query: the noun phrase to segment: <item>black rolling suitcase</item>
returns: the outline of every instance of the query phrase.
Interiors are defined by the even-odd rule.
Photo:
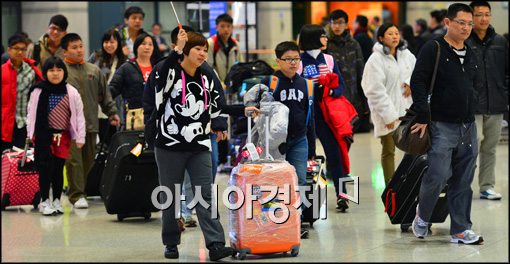
[[[416,209],[418,202],[418,197],[421,184],[422,178],[428,168],[427,155],[410,155],[406,154],[399,165],[393,176],[381,196],[381,198],[385,206],[385,211],[388,215],[392,224],[401,224],[401,231],[407,231],[415,217],[416,213]],[[446,194],[448,186],[446,185],[442,191],[435,207],[429,223],[441,223],[445,221],[449,213]]]
[[[307,185],[310,186],[310,190],[306,192],[306,197],[310,197],[314,191],[317,193],[316,202],[309,199],[311,203],[311,206],[304,209],[302,213],[303,215],[303,222],[308,222],[312,228],[314,222],[319,219],[320,215],[320,209],[325,202],[326,198],[326,188],[322,189],[318,183],[319,177],[326,179],[323,170],[325,162],[325,156],[317,156],[315,160],[308,162],[306,179],[307,181]],[[315,210],[317,211],[316,217],[312,216]]]
[[[116,214],[119,221],[127,217],[132,217],[141,216],[148,220],[151,216],[151,212],[155,212],[160,211],[153,204],[151,200],[151,195],[154,189],[159,186],[157,166],[153,150],[149,150],[144,147],[145,143],[143,131],[125,131],[114,134],[109,148],[109,152],[101,182],[101,193],[106,209],[109,214]],[[140,154],[138,156],[134,155],[132,151]],[[138,145],[138,153],[136,150]]]
[[[88,196],[100,196],[101,194],[100,192],[101,180],[105,165],[108,154],[108,148],[105,142],[100,142],[97,147],[97,151],[94,159],[94,163],[88,174],[86,186],[85,191]]]

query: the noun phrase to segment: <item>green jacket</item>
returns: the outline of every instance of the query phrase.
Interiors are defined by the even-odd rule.
[[[66,65],[68,70],[68,77],[67,82],[76,88],[79,92],[83,102],[85,121],[86,119],[86,129],[87,133],[95,132],[99,131],[98,109],[97,105],[100,105],[103,113],[110,117],[111,116],[117,114],[115,103],[112,99],[109,89],[107,89],[106,80],[100,70],[96,65],[86,62],[83,64],[68,64],[66,61]]]

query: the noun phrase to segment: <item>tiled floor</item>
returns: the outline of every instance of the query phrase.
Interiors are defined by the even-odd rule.
[[[327,219],[317,221],[310,233],[310,238],[302,241],[298,257],[280,254],[261,256],[250,256],[244,261],[283,262],[492,262],[509,262],[509,233],[508,212],[509,208],[508,175],[508,145],[498,145],[497,176],[497,190],[503,194],[503,200],[497,201],[479,200],[477,193],[477,176],[472,186],[474,193],[472,208],[473,229],[484,236],[485,244],[476,246],[449,244],[449,217],[444,224],[434,224],[432,231],[433,235],[423,240],[415,238],[412,232],[402,233],[398,225],[391,225],[385,213],[380,197],[384,184],[379,160],[381,144],[370,134],[360,134],[355,136],[355,142],[350,151],[352,174],[358,176],[360,181],[359,196],[359,204],[352,203],[348,213],[336,213],[334,207],[333,186],[328,187]],[[101,200],[97,199],[89,199],[90,209],[73,209],[64,196],[64,215],[46,217],[28,207],[8,207],[2,214],[2,261],[15,262],[75,262],[79,261],[102,262],[150,262],[169,261],[163,257],[163,247],[161,243],[161,213],[155,213],[150,221],[146,221],[141,218],[130,218],[118,223],[115,215],[108,215]],[[181,262],[196,262],[209,261],[200,227],[184,230],[179,248]],[[227,209],[220,207],[221,222],[228,233],[228,224]],[[225,188],[228,176],[221,173],[217,178],[221,193]],[[224,261],[236,261],[231,258],[225,258]],[[402,158],[399,152],[397,160]]]

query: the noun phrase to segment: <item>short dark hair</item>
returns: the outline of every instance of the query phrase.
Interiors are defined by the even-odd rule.
[[[285,41],[280,43],[276,46],[275,51],[276,57],[280,59],[286,51],[297,51],[299,54],[300,50],[299,47],[295,42],[291,41]]]
[[[356,20],[354,21],[358,22],[358,24],[362,27],[367,27],[368,25],[368,18],[366,16],[362,15],[357,15]]]
[[[230,24],[233,24],[233,18],[229,15],[226,13],[220,15],[216,18],[215,22],[217,26],[220,22],[226,22]]]
[[[376,22],[380,22],[380,17],[378,16],[374,16],[374,18],[373,18]]]
[[[133,14],[142,14],[143,19],[145,17],[145,13],[143,12],[142,8],[141,8],[137,6],[131,6],[127,8],[124,13],[124,17],[125,19],[129,19],[129,17]]]
[[[419,18],[421,19],[417,19],[416,22],[415,20],[416,24],[420,26],[422,30],[422,32],[426,31],[428,28],[428,26],[426,20]]]
[[[348,20],[348,14],[344,11],[340,9],[337,9],[330,13],[329,18],[330,21],[336,20],[340,18],[344,18],[344,19],[347,24]]]
[[[60,14],[59,14],[50,18],[50,20],[48,26],[52,24],[53,24],[59,27],[62,31],[66,31],[68,26],[68,21],[66,17]]]
[[[171,42],[174,44],[176,44],[177,40],[177,38],[180,28],[178,27],[176,27],[172,30],[171,35]],[[182,27],[185,31],[186,32],[195,32],[193,28],[189,26],[185,25],[182,25]]]
[[[19,33],[17,33],[8,38],[8,47],[12,47],[18,43],[23,43],[26,45],[30,44],[29,43],[28,39],[23,35]]]
[[[475,6],[476,7],[484,6],[489,8],[490,11],[491,9],[491,8],[490,4],[486,1],[473,1],[468,5],[474,10]]]
[[[56,56],[52,56],[48,58],[47,58],[44,63],[42,67],[42,72],[43,76],[47,81],[47,72],[51,69],[55,67],[62,69],[63,69],[64,73],[64,77],[62,81],[62,82],[66,82],[68,75],[67,67],[62,59]]]
[[[138,57],[137,50],[141,44],[142,44],[145,39],[145,38],[149,37],[153,43],[154,49],[152,55],[151,53],[151,58],[152,58],[157,48],[157,43],[153,36],[150,35],[146,33],[141,33],[135,40],[133,46],[133,52],[135,57]]]
[[[305,24],[301,29],[299,35],[299,45],[300,49],[305,51],[308,50],[320,49],[323,45],[320,40],[321,36],[326,34],[326,33],[323,27],[319,25],[313,24]]]
[[[82,40],[80,36],[76,33],[68,33],[62,38],[61,43],[61,47],[65,50],[67,50],[69,43],[74,41],[81,40]]]
[[[447,15],[446,15],[450,20],[456,18],[458,12],[464,12],[473,14],[473,11],[470,6],[465,4],[459,3],[454,3],[449,6],[447,11]]]
[[[446,15],[447,11],[446,13],[444,9],[440,10],[434,10],[430,12],[430,16],[435,19],[437,23],[441,23],[444,19]]]
[[[188,56],[191,49],[196,46],[205,46],[209,48],[208,42],[206,38],[200,33],[194,32],[187,32],[188,41],[186,43],[184,48],[183,49],[183,54],[187,56]]]

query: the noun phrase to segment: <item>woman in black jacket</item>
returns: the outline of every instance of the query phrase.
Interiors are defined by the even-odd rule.
[[[135,57],[134,59],[130,59],[119,68],[118,68],[108,86],[113,98],[115,98],[121,94],[124,101],[125,110],[122,114],[124,121],[126,116],[126,112],[130,109],[135,109],[142,108],[142,98],[144,86],[151,71],[154,63],[157,58],[157,49],[154,48],[156,42],[153,37],[147,34],[140,34],[134,42],[134,51]]]

